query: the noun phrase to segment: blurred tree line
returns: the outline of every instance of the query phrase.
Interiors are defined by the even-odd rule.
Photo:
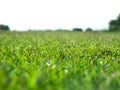
[[[8,25],[6,25],[0,24],[0,30],[7,31],[11,30],[10,29]]]
[[[109,31],[120,31],[120,13],[117,18],[117,19],[113,20],[112,19],[109,23]]]
[[[73,28],[73,31],[78,31],[82,32],[84,30],[81,28]],[[93,31],[92,28],[88,27],[88,29],[87,27],[85,31],[88,32],[92,32]]]

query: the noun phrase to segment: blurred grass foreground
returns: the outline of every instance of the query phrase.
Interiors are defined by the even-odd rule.
[[[43,32],[36,32],[32,31],[34,32],[0,32],[0,90],[119,90],[120,86],[120,33],[113,32],[47,32],[49,31]]]

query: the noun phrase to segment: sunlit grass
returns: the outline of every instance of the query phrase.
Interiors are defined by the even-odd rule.
[[[30,89],[39,90],[119,90],[120,86],[120,33],[97,32],[22,32],[3,32],[5,33],[0,32],[0,90],[32,90]]]

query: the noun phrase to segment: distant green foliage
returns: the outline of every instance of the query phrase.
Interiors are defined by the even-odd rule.
[[[119,15],[116,20],[111,20],[109,23],[109,30],[112,31],[120,31],[120,15]]]
[[[79,32],[81,33],[75,32],[43,32],[33,31],[31,32],[4,32],[0,33],[0,90],[119,90],[120,88],[120,37],[120,33],[96,32]]]
[[[87,27],[86,32],[89,32],[93,31],[92,28],[88,28]]]
[[[82,32],[82,28],[73,28],[73,31],[78,31]]]
[[[57,29],[53,31],[60,32],[69,32],[71,30],[63,29]]]
[[[0,30],[6,30],[4,31],[9,30],[10,30],[9,26],[7,25],[0,24]]]

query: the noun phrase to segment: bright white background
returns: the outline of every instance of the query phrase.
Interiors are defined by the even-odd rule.
[[[94,29],[106,29],[108,28],[108,24],[111,19],[115,19],[120,13],[120,0],[0,0],[0,24],[5,24],[9,25],[11,29],[16,30],[38,29],[60,29],[58,28],[67,29],[71,29],[75,27],[83,28],[84,29],[88,27],[90,27]]]

